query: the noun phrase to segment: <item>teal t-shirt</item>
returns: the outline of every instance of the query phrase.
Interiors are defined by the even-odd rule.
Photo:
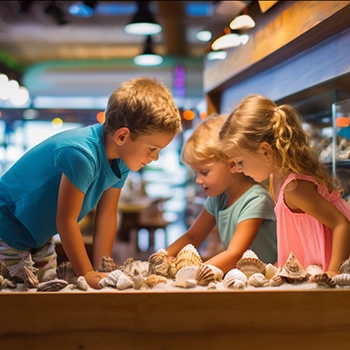
[[[268,191],[258,184],[255,184],[247,191],[234,203],[230,207],[226,208],[226,194],[224,193],[216,197],[208,197],[204,205],[205,209],[216,218],[217,225],[221,240],[225,249],[227,249],[239,223],[244,220],[255,218],[260,218],[264,220],[250,249],[254,251],[261,260],[266,263],[275,263],[277,259],[276,221],[274,211],[274,203]]]
[[[57,233],[56,219],[58,192],[62,173],[66,175],[73,184],[85,194],[83,205],[78,220],[80,220],[94,208],[105,190],[111,187],[119,188],[123,186],[129,170],[124,162],[120,159],[115,159],[110,167],[105,151],[103,124],[96,124],[85,128],[72,129],[55,134],[27,151],[20,159],[7,170],[0,179],[0,238],[13,248],[24,250],[30,248],[38,248],[46,244],[49,239]]]

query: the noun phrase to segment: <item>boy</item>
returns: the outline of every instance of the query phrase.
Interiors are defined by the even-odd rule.
[[[120,193],[129,171],[137,171],[152,161],[157,160],[160,150],[167,146],[181,128],[181,118],[168,89],[159,82],[148,78],[138,78],[124,83],[110,95],[106,111],[104,125],[98,124],[79,129],[65,131],[52,136],[34,147],[22,156],[0,179],[0,260],[6,263],[12,271],[16,271],[16,265],[31,255],[36,267],[43,271],[48,268],[56,268],[56,255],[52,238],[55,234],[59,233],[65,252],[77,276],[84,276],[90,286],[97,289],[99,280],[108,274],[95,272],[106,254],[110,256],[117,229],[117,210]],[[87,255],[78,222],[96,206],[93,241],[93,266]]]

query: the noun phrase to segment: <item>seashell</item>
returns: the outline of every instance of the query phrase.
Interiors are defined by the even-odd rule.
[[[119,277],[117,281],[116,288],[119,290],[124,290],[130,288],[134,288],[134,283],[132,279],[128,276],[123,273],[119,276]]]
[[[99,272],[111,272],[117,269],[117,266],[114,261],[112,257],[105,255],[107,256],[103,256],[101,265],[99,266],[98,271]]]
[[[37,291],[40,292],[53,292],[61,290],[67,286],[68,284],[68,282],[64,280],[60,279],[56,279],[40,283],[37,288]]]
[[[350,259],[348,259],[346,260],[340,264],[339,268],[338,269],[339,274],[348,273],[350,273]]]
[[[83,276],[80,276],[77,278],[77,282],[76,286],[79,290],[88,291],[89,287],[89,286],[86,280]]]
[[[5,277],[1,284],[1,288],[9,288],[13,289],[17,287],[17,286],[16,282],[13,281],[6,278]]]
[[[269,281],[269,285],[273,287],[277,287],[283,284],[284,282],[283,278],[280,275],[276,274],[276,275],[272,277]]]
[[[134,283],[134,289],[140,289],[143,284],[145,278],[139,271],[135,269],[134,274],[131,276],[130,276]],[[147,273],[148,275],[148,270]]]
[[[277,267],[269,263],[265,266],[266,273],[265,271],[265,278],[269,280],[277,274],[279,270],[278,269]]]
[[[240,270],[236,268],[234,268],[227,272],[222,281],[223,285],[227,288],[233,288],[234,283],[238,280],[246,284],[247,280],[247,276]]]
[[[0,275],[5,279],[9,279],[10,281],[11,277],[10,271],[8,267],[4,262],[0,262]]]
[[[216,283],[214,282],[210,282],[207,288],[207,290],[216,290],[217,288]]]
[[[337,284],[335,280],[330,277],[327,273],[319,273],[321,274],[317,274],[310,277],[310,282],[313,282],[321,286],[329,288],[335,288]]]
[[[310,265],[306,267],[305,271],[311,276],[318,274],[320,274],[324,272],[322,266],[323,265],[316,264],[312,264],[314,265]]]
[[[236,267],[236,268],[240,270],[249,278],[252,274],[257,273],[262,273],[264,276],[266,273],[265,263],[262,262],[253,251],[249,250],[247,250],[242,256],[242,258],[237,262]]]
[[[56,269],[57,277],[58,279],[62,279],[66,281],[70,284],[72,284],[76,285],[77,277],[70,262],[68,261],[64,261],[58,265]]]
[[[4,278],[1,274],[0,277],[0,286],[2,282],[3,282]]]
[[[288,283],[299,283],[306,279],[309,276],[292,252],[291,252],[288,258],[286,263],[283,265],[281,270],[278,274],[285,279]]]
[[[348,273],[341,273],[343,274],[339,274],[333,277],[333,280],[338,284],[336,285],[343,286],[350,286],[350,274]]]
[[[131,257],[130,256],[119,268],[124,274],[132,278],[135,274],[140,275],[144,276],[142,277],[147,277],[149,274],[149,262],[147,261],[136,260],[136,261]]]
[[[198,284],[198,285],[205,286],[209,284],[211,282],[220,282],[222,279],[224,274],[222,270],[213,265],[207,264],[202,264],[197,270],[195,278]]]
[[[195,247],[191,244],[188,244],[180,250],[175,259],[176,270],[178,271],[184,267],[187,266],[199,266],[203,263],[201,258],[198,252]]]
[[[57,274],[56,269],[46,269],[41,276],[40,282],[45,282],[56,279],[58,278]]]
[[[154,274],[172,278],[176,275],[176,270],[175,263],[171,261],[167,251],[163,249],[161,249],[154,253],[150,256],[148,260],[149,264],[149,275]]]
[[[39,285],[39,281],[37,277],[28,267],[24,266],[21,268],[23,269],[24,277],[24,286],[27,288],[35,288]]]
[[[197,284],[196,278],[196,274],[198,270],[198,266],[197,266],[191,265],[193,266],[185,266],[183,267],[179,270],[178,271],[175,276],[175,280],[173,284],[173,286],[186,288],[190,288],[196,286]]]
[[[99,285],[101,288],[108,287],[116,287],[118,280],[121,275],[123,275],[123,272],[120,270],[115,270],[111,272],[107,275],[107,276],[99,281]]]
[[[167,279],[166,277],[154,274],[152,274],[150,275],[144,279],[144,283],[149,287],[151,288],[158,284],[163,283],[167,283]]]
[[[237,280],[233,283],[232,288],[233,289],[240,290],[245,289],[246,283],[240,280]]]
[[[10,273],[12,277],[17,276],[24,280],[24,277],[23,266],[25,266],[31,271],[35,274],[38,270],[38,268],[34,267],[34,263],[32,259],[32,256],[29,254],[20,261],[17,264],[8,266],[9,270]]]
[[[259,273],[255,273],[248,278],[247,283],[255,287],[261,287],[265,286],[269,284],[269,282],[265,277],[263,274]]]

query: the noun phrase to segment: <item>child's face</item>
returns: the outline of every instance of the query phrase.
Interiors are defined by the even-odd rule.
[[[138,136],[135,140],[132,140],[129,135],[126,139],[119,152],[121,157],[125,163],[131,171],[137,171],[153,161],[158,160],[159,152],[164,148],[171,142],[175,135],[172,133],[154,133],[154,134]]]
[[[192,168],[196,175],[196,183],[204,189],[205,193],[212,197],[215,197],[223,193],[231,186],[232,186],[233,180],[231,169],[231,165],[229,163],[217,161],[206,162],[204,161],[201,161],[191,164],[191,168]]]
[[[231,153],[230,156],[232,160],[236,163],[236,171],[244,174],[251,177],[257,182],[261,182],[267,179],[274,170],[273,162],[265,157],[264,154],[254,154],[254,156],[248,153]]]

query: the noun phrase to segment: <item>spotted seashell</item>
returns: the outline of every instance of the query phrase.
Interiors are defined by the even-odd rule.
[[[121,275],[123,275],[123,272],[120,270],[115,270],[111,272],[107,275],[107,276],[99,281],[99,285],[101,288],[110,287],[116,287],[118,280]]]
[[[277,287],[283,284],[284,282],[283,278],[278,274],[276,274],[276,275],[272,277],[269,281],[269,285],[273,287]]]
[[[71,262],[67,261],[63,261],[58,265],[56,269],[57,277],[58,279],[62,279],[66,281],[70,284],[72,284],[76,285],[77,277],[73,269]]]
[[[148,260],[149,264],[149,275],[154,274],[172,278],[176,275],[176,270],[175,263],[171,261],[167,251],[163,249],[161,249],[154,253],[150,256]]]
[[[249,250],[247,250],[243,255],[241,259],[237,262],[236,267],[236,268],[240,270],[249,278],[252,274],[257,273],[261,273],[264,275],[266,274],[266,270],[265,265],[257,256],[253,251]]]
[[[58,278],[57,274],[56,269],[46,269],[42,274],[40,280],[40,282],[45,282],[56,279]]]
[[[305,271],[311,276],[318,274],[320,274],[324,272],[322,266],[323,265],[316,264],[312,264],[314,265],[310,265],[306,267]]]
[[[350,286],[350,274],[348,273],[341,273],[343,274],[339,274],[333,277],[333,280],[338,284],[336,285],[343,286]]]
[[[106,255],[102,258],[102,262],[98,269],[98,272],[111,272],[117,269],[117,265],[115,263],[112,257]]]
[[[329,288],[335,288],[337,284],[335,280],[330,277],[327,273],[319,273],[321,274],[317,274],[310,277],[310,282],[313,282],[321,286]]]
[[[39,286],[39,281],[37,277],[28,267],[24,266],[23,265],[24,281],[24,286],[27,288],[37,288],[38,284]]]
[[[193,266],[185,266],[183,267],[176,273],[175,278],[173,285],[177,287],[187,288],[191,288],[196,286],[197,284],[196,278],[196,274],[198,270],[198,266],[197,266],[191,265]]]
[[[343,263],[341,263],[338,269],[339,274],[348,273],[350,273],[350,259],[345,260]]]
[[[222,279],[224,274],[222,270],[213,265],[207,264],[202,264],[197,270],[195,278],[198,284],[198,285],[205,286],[212,282],[220,282]]]
[[[37,288],[37,291],[40,292],[52,292],[59,291],[66,287],[68,284],[68,282],[64,280],[60,279],[56,279],[40,283]]]
[[[265,277],[263,274],[259,273],[255,273],[248,278],[247,283],[255,287],[261,287],[265,286],[269,284],[269,282]]]
[[[141,275],[146,278],[149,274],[149,262],[147,261],[136,260],[136,261],[131,257],[130,256],[119,268],[124,274],[132,278],[133,278],[134,275]]]
[[[269,280],[277,274],[279,270],[278,269],[277,267],[269,263],[265,267],[265,277],[268,281]]]
[[[167,278],[163,276],[155,274],[152,274],[148,276],[144,279],[144,284],[151,288],[158,284],[165,283],[167,283]]]
[[[201,258],[198,252],[195,247],[191,244],[188,244],[180,250],[176,257],[175,262],[176,268],[178,272],[181,269],[186,266],[199,266],[203,263]]]
[[[233,288],[234,283],[238,280],[246,284],[247,280],[247,277],[243,272],[236,268],[234,268],[227,272],[222,281],[223,285],[227,288]]]
[[[308,272],[304,270],[304,269],[292,252],[291,252],[286,262],[282,267],[281,272],[280,270],[279,275],[285,279],[288,283],[299,283],[303,281],[309,276]]]
[[[123,273],[119,276],[116,286],[116,288],[119,290],[124,290],[130,288],[134,288],[134,283],[132,279],[128,276]]]
[[[11,275],[8,267],[5,263],[1,262],[0,263],[0,275],[5,279],[11,279]]]
[[[79,276],[77,279],[77,282],[76,287],[80,290],[87,291],[89,288],[89,286],[86,280],[83,276]]]

